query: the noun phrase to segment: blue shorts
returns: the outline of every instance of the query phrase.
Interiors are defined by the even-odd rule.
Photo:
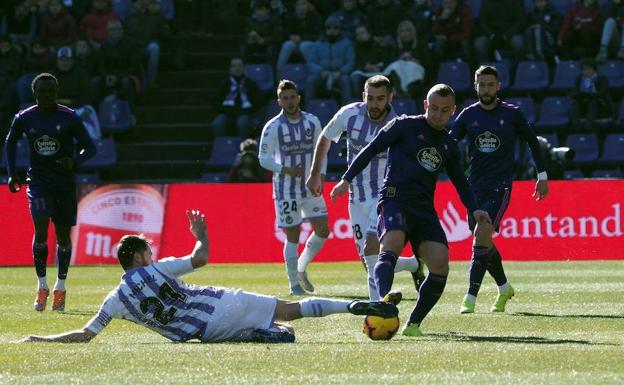
[[[377,233],[380,240],[387,231],[396,230],[400,230],[406,233],[406,242],[409,241],[412,247],[413,252],[416,253],[419,244],[424,241],[432,241],[444,244],[448,247],[447,238],[433,207],[429,210],[425,210],[406,204],[394,199],[381,199],[377,207],[378,217]]]
[[[37,218],[45,216],[50,217],[55,224],[70,226],[76,225],[77,213],[77,204],[76,189],[68,190],[62,190],[52,189],[45,186],[34,184],[29,184],[27,191],[30,211],[33,218]]]
[[[500,223],[504,214],[508,207],[511,195],[511,188],[501,188],[503,189],[489,190],[479,190],[474,192],[476,198],[480,209],[488,212],[493,225],[496,231],[499,231]],[[468,215],[468,221],[470,229],[474,230],[476,223],[473,216]]]

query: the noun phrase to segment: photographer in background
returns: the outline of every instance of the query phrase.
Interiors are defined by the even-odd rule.
[[[240,143],[240,152],[237,156],[229,172],[228,178],[228,182],[239,183],[253,183],[270,182],[272,175],[270,172],[261,167],[258,158],[258,143],[253,139],[246,139]]]
[[[538,141],[545,163],[546,171],[549,179],[558,180],[563,179],[563,174],[566,168],[568,162],[574,159],[575,154],[574,150],[568,147],[554,147],[545,137],[537,136]],[[525,144],[521,142],[521,152],[522,156],[518,163],[517,175],[516,179],[525,180],[531,180],[535,174],[535,166],[531,158],[525,150]]]

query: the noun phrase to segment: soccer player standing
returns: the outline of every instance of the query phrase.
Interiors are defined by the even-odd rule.
[[[381,74],[368,78],[364,85],[363,102],[352,103],[341,108],[334,116],[324,129],[316,144],[313,163],[307,185],[311,192],[319,197],[323,189],[321,174],[322,165],[326,158],[332,140],[337,142],[345,131],[348,151],[347,162],[350,164],[358,153],[372,140],[382,127],[397,116],[391,105],[393,97],[390,81]],[[375,156],[361,174],[357,175],[349,191],[349,213],[358,254],[364,263],[368,274],[368,288],[370,301],[374,301],[380,298],[375,285],[373,272],[379,253],[379,242],[377,238],[377,206],[380,188],[382,187],[387,163],[387,153],[383,152]],[[406,270],[412,272],[417,289],[424,275],[422,268],[419,272],[419,263],[415,257],[408,258],[400,257],[395,267],[396,272]]]
[[[322,129],[319,119],[314,115],[300,110],[300,97],[296,84],[289,80],[281,80],[277,88],[278,104],[282,109],[280,113],[266,123],[263,129],[260,144],[259,160],[262,167],[273,172],[273,196],[278,227],[283,228],[286,234],[286,239],[283,252],[291,293],[295,295],[303,295],[307,292],[313,292],[314,288],[307,276],[306,268],[322,247],[329,235],[326,203],[322,197],[312,195],[305,185],[312,161],[314,145]],[[298,248],[300,233],[300,223],[305,219],[310,221],[313,231],[307,240],[302,254],[298,257]]]
[[[460,313],[474,313],[476,298],[486,271],[490,273],[498,285],[498,296],[490,311],[494,312],[504,312],[507,301],[514,296],[514,289],[508,282],[502,264],[501,256],[493,243],[492,238],[494,231],[498,231],[501,220],[508,206],[511,194],[515,163],[514,156],[517,139],[523,139],[528,143],[538,171],[536,187],[533,196],[538,200],[544,199],[549,192],[543,157],[535,134],[524,115],[517,107],[499,100],[497,94],[501,86],[497,70],[490,66],[481,66],[475,73],[475,88],[479,98],[479,102],[465,108],[459,115],[454,124],[451,135],[459,140],[466,137],[468,142],[469,168],[469,180],[471,188],[478,201],[481,208],[489,213],[493,223],[477,223],[469,216],[469,228],[474,231],[473,250],[469,271],[469,286],[461,307]]]
[[[54,223],[57,245],[58,274],[53,293],[53,310],[64,310],[66,294],[65,282],[69,267],[72,251],[70,233],[71,227],[76,224],[77,205],[74,167],[95,155],[96,149],[79,117],[70,108],[56,103],[59,86],[57,79],[49,73],[41,73],[32,81],[32,90],[36,101],[35,105],[19,112],[15,117],[6,139],[6,153],[9,189],[13,193],[20,191],[23,182],[16,170],[16,149],[18,140],[25,134],[30,150],[30,161],[27,173],[28,190],[27,194],[35,231],[32,247],[36,272],[38,279],[38,288],[34,305],[35,310],[41,311],[45,310],[49,293],[46,276],[46,263],[48,255],[47,238],[50,219]]]
[[[449,270],[447,240],[434,207],[434,193],[438,175],[444,168],[453,183],[469,213],[478,222],[489,221],[489,215],[484,211],[477,209],[477,202],[462,171],[459,150],[456,140],[449,135],[445,127],[455,110],[455,94],[450,86],[440,83],[431,88],[424,103],[425,115],[399,117],[386,124],[376,136],[355,158],[341,180],[331,192],[332,200],[345,194],[353,180],[370,162],[377,154],[388,150],[388,165],[378,207],[379,216],[377,230],[381,245],[381,251],[374,269],[375,282],[380,296],[387,296],[392,286],[395,266],[399,254],[409,240],[413,250],[426,262],[429,273],[420,288],[418,300],[403,331],[404,336],[421,336],[420,324],[440,298],[444,290]]]

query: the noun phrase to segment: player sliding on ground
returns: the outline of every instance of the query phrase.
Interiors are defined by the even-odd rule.
[[[89,342],[115,318],[125,319],[146,327],[175,342],[183,342],[194,339],[204,342],[230,341],[235,342],[294,342],[295,336],[291,325],[275,321],[289,321],[305,317],[321,317],[338,313],[351,313],[357,315],[373,315],[389,318],[399,315],[395,304],[380,302],[352,301],[318,298],[310,298],[297,302],[288,302],[269,296],[237,290],[187,284],[177,278],[207,264],[209,255],[209,247],[204,214],[195,210],[186,212],[190,222],[190,231],[197,241],[191,254],[181,258],[170,257],[156,262],[152,262],[152,252],[148,240],[139,235],[126,235],[120,241],[117,254],[120,263],[125,272],[119,285],[109,293],[95,316],[81,329],[51,336],[29,336],[18,342]]]

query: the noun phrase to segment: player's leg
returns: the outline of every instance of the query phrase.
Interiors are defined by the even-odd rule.
[[[274,319],[280,321],[290,321],[306,317],[324,317],[332,314],[349,313],[356,315],[372,315],[387,318],[398,316],[398,309],[394,304],[380,301],[354,301],[314,297],[311,297],[297,302],[284,301],[278,299],[276,304]]]
[[[474,313],[475,304],[478,293],[486,272],[491,260],[492,248],[492,237],[494,230],[493,224],[485,223],[475,224],[471,217],[469,221],[474,231],[474,235],[471,260],[468,271],[469,285],[460,310],[461,314],[467,314]]]
[[[48,248],[47,244],[48,234],[48,229],[50,221],[50,214],[46,190],[38,186],[32,185],[28,185],[27,194],[32,219],[35,232],[32,245],[33,258],[38,281],[38,286],[34,306],[35,310],[40,311],[45,310],[49,293],[46,275],[46,269],[48,254]]]
[[[327,214],[327,209],[323,197],[313,197],[311,198],[305,198],[300,200],[300,208],[302,217],[308,219],[312,226],[313,231],[306,241],[304,249],[298,260],[297,273],[298,282],[306,291],[313,292],[314,288],[308,279],[306,270],[308,265],[317,254],[325,243],[329,235],[329,228]]]
[[[379,243],[376,232],[377,222],[376,208],[377,200],[369,200],[362,202],[349,202],[348,209],[352,226],[353,236],[356,246],[358,254],[364,264],[367,274],[367,284],[370,301],[378,301],[380,298],[378,294],[374,278],[374,268],[379,255]]]
[[[283,253],[289,284],[291,295],[303,295],[306,293],[297,282],[297,270],[298,248],[300,232],[300,226],[301,220],[296,200],[275,200],[275,205],[277,226],[283,229],[286,235],[286,239],[284,245]]]
[[[53,301],[52,310],[63,311],[65,307],[66,289],[65,284],[71,259],[72,249],[70,234],[71,226],[54,223],[55,231],[57,242],[57,252],[58,270],[57,279],[53,291]]]
[[[392,287],[395,267],[399,256],[405,245],[406,239],[406,218],[401,205],[394,200],[390,199],[380,201],[378,207],[378,218],[377,231],[380,242],[380,254],[375,266],[374,272],[375,282],[380,298],[382,298],[389,293]]]

